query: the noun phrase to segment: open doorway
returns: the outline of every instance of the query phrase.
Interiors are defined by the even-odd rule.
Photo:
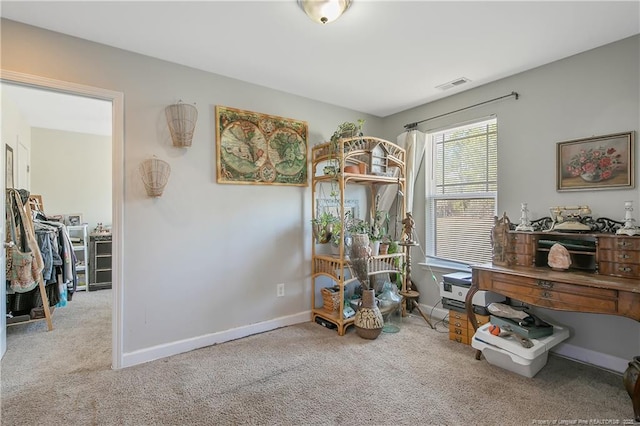
[[[122,195],[122,168],[123,98],[121,93],[11,72],[2,71],[2,82],[3,109],[2,116],[2,137],[15,147],[21,158],[16,160],[14,186],[41,195],[46,213],[62,217],[62,221],[73,220],[86,223],[87,235],[85,242],[89,247],[91,233],[97,234],[99,229],[110,230],[111,247],[112,339],[112,368],[120,368],[122,356],[121,334],[122,322],[120,312],[122,312],[120,256],[120,238]],[[0,306],[2,319],[0,348],[3,355],[6,349],[6,293],[1,291]],[[92,262],[88,249],[85,256],[87,271],[82,282],[78,282],[77,291],[90,291],[92,278],[96,277],[89,268]],[[67,171],[63,183],[45,176],[57,167]],[[25,122],[16,119],[15,113],[22,113]],[[48,166],[50,160],[54,167],[43,173]],[[40,121],[29,124],[38,114]],[[97,286],[93,292],[105,287]],[[55,314],[52,323],[55,329]]]

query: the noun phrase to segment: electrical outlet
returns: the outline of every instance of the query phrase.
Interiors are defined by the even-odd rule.
[[[278,284],[277,285],[277,297],[283,297],[285,293],[285,285],[284,283],[280,283]]]

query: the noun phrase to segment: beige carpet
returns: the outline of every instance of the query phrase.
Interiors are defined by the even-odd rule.
[[[76,294],[68,307],[55,310],[53,332],[47,332],[45,323],[8,327],[7,350],[1,364],[1,425],[231,425],[248,424],[271,425],[532,425],[538,420],[581,421],[606,420],[622,423],[632,417],[631,401],[623,388],[621,376],[552,356],[544,369],[532,380],[473,359],[473,348],[449,341],[443,324],[438,325],[439,332],[430,329],[420,317],[407,317],[399,333],[382,335],[375,341],[362,340],[352,330],[343,337],[314,323],[300,324],[117,371],[110,370],[111,351],[110,290]]]

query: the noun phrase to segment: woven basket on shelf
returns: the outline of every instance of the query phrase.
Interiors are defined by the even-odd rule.
[[[339,310],[340,300],[340,293],[338,287],[331,287],[327,288],[322,288],[321,293],[323,300],[323,308],[327,310],[332,312],[336,312]]]

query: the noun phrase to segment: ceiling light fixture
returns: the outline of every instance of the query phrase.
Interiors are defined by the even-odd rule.
[[[315,22],[324,24],[332,22],[339,18],[351,5],[352,0],[298,0],[299,5],[309,17]]]

